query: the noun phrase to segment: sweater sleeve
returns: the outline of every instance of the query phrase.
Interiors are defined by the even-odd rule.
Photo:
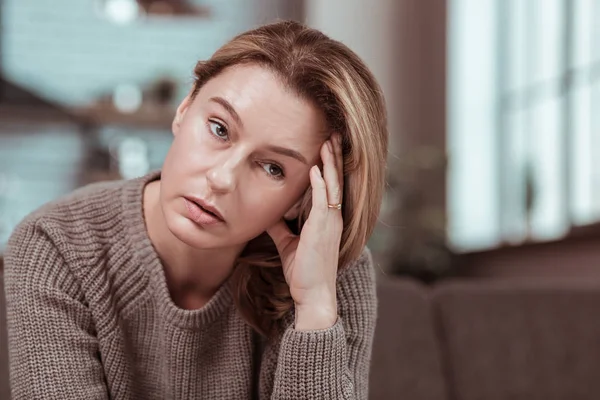
[[[11,393],[14,399],[108,399],[102,365],[99,356],[99,348],[90,311],[86,305],[80,286],[51,239],[40,226],[39,221],[25,221],[13,233],[8,244],[5,260],[5,289],[6,293]]]
[[[334,326],[325,330],[297,331],[291,326],[285,331],[280,346],[272,395],[272,400],[295,399],[323,399],[366,400],[368,396],[368,386],[369,370],[377,312],[377,305],[375,277],[371,255],[366,249],[362,257],[339,276],[337,285],[338,307],[338,319]]]

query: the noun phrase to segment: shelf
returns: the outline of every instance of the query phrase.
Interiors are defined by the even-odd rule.
[[[172,121],[176,110],[169,106],[148,103],[144,105],[137,111],[133,113],[124,113],[117,110],[110,104],[99,104],[88,107],[69,109],[72,113],[83,121],[91,124],[103,126],[112,125],[141,128],[171,129]]]

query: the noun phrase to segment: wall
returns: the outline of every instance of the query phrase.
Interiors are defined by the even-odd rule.
[[[252,3],[244,0],[209,0],[200,2],[209,7],[212,13],[209,19],[184,18],[180,19],[153,18],[147,21],[121,26],[107,20],[95,10],[97,1],[83,0],[42,1],[36,0],[4,0],[2,14],[2,33],[3,71],[9,79],[28,88],[34,88],[44,96],[68,105],[83,105],[101,93],[120,83],[146,83],[158,74],[169,74],[184,84],[190,82],[192,68],[198,59],[206,58],[230,37],[252,25],[255,18]]]
[[[372,70],[382,87],[387,102],[390,143],[388,159],[389,169],[389,180],[379,224],[370,245],[383,269],[387,269],[393,261],[393,256],[385,253],[397,246],[398,241],[409,236],[417,237],[405,219],[406,211],[398,208],[402,193],[415,189],[419,191],[419,210],[415,213],[418,220],[414,225],[425,225],[443,235],[446,222],[446,203],[445,199],[446,173],[445,166],[446,138],[446,0],[381,0],[376,2],[365,0],[307,0],[306,5],[306,15],[308,23],[346,44],[358,53]]]
[[[460,256],[457,273],[461,276],[476,278],[519,278],[534,277],[538,278],[587,279],[597,279],[600,275],[600,245],[600,223],[574,229],[569,236],[561,240],[537,243],[531,243],[513,247],[504,247],[493,250],[467,253]]]

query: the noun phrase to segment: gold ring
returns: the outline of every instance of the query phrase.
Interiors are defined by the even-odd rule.
[[[340,210],[342,207],[342,203],[337,203],[339,204],[328,204],[328,208],[336,209]]]

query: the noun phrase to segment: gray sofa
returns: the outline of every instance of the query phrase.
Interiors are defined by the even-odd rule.
[[[600,400],[600,318],[595,314],[600,305],[600,281],[554,280],[448,280],[429,288],[409,280],[394,278],[379,281],[380,309],[370,379],[370,399],[451,400]]]
[[[370,379],[370,399],[428,400],[600,400],[600,319],[596,313],[600,305],[600,281],[539,281],[449,280],[431,287],[422,285],[410,279],[381,278],[378,284],[379,298],[379,318],[376,333]],[[0,273],[0,399],[9,399],[6,325],[2,277]]]

